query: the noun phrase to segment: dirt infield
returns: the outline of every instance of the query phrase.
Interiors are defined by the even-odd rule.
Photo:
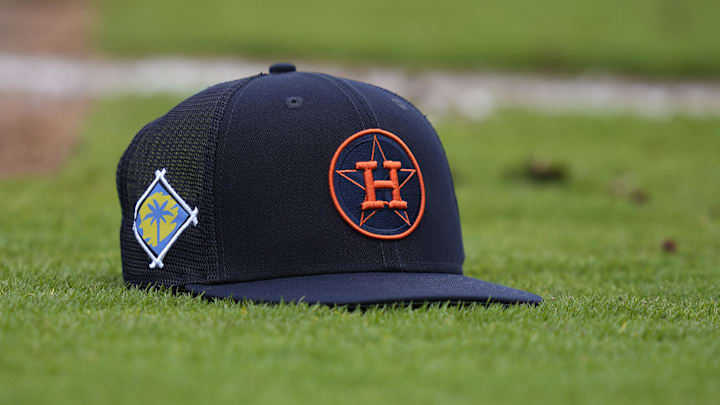
[[[88,2],[80,0],[1,0],[0,5],[0,50],[23,53],[86,54],[89,48],[88,40],[94,13],[92,7],[88,6]]]
[[[57,169],[70,152],[86,110],[87,103],[85,98],[55,98],[22,91],[0,91],[0,177],[26,173],[46,173]],[[62,1],[46,0],[2,0],[0,4],[0,51],[24,54],[51,54],[61,56],[75,56],[88,54],[88,38],[93,12],[85,1],[77,0]]]
[[[26,173],[45,173],[57,169],[69,154],[75,141],[78,130],[87,109],[87,102],[83,100],[63,100],[17,94],[0,94],[0,165],[0,175],[5,176]]]

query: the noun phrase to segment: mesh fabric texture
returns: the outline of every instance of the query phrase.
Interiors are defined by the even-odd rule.
[[[134,138],[120,160],[117,170],[116,178],[118,193],[122,210],[122,218],[120,234],[123,274],[126,283],[137,285],[149,285],[182,286],[189,283],[210,283],[219,279],[213,196],[216,148],[219,126],[229,100],[235,92],[259,75],[244,79],[215,85],[183,101],[166,114],[145,126]],[[198,224],[189,232],[184,232],[175,242],[170,253],[164,259],[164,268],[148,268],[151,260],[138,242],[133,230],[135,204],[155,178],[155,170],[168,169],[165,177],[178,194],[192,208],[198,207]]]

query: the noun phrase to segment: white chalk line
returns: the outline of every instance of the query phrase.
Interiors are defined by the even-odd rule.
[[[629,113],[652,117],[664,117],[677,114],[700,116],[720,116],[720,81],[652,81],[610,76],[586,75],[568,76],[475,72],[429,71],[411,73],[399,69],[385,68],[348,68],[333,64],[299,63],[298,69],[304,71],[320,71],[371,83],[384,87],[409,99],[431,116],[455,114],[471,118],[481,118],[498,108],[521,108],[554,112],[608,113]],[[78,58],[42,55],[27,55],[0,52],[0,92],[20,92],[60,98],[93,97],[124,95],[149,95],[163,93],[190,95],[216,83],[248,76],[267,71],[269,64],[239,59],[192,59],[176,57],[165,57],[134,60],[108,60],[97,58]]]

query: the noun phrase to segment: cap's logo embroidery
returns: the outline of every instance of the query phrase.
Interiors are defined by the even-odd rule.
[[[398,239],[409,235],[418,225],[424,211],[425,197],[423,178],[418,164],[409,148],[398,136],[381,129],[368,129],[356,133],[343,142],[334,155],[330,166],[329,177],[330,193],[335,206],[345,221],[365,235],[382,239]]]
[[[162,260],[172,245],[189,224],[197,225],[197,218],[198,208],[191,209],[170,185],[164,177],[166,170],[162,169],[155,172],[156,177],[138,201],[135,208],[133,229],[137,240],[144,249],[151,259],[150,268],[163,267]]]

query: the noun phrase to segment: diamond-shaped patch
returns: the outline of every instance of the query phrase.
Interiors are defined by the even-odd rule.
[[[190,223],[196,226],[198,222],[197,218],[198,208],[191,209],[182,198],[178,195],[165,178],[166,168],[155,172],[156,177],[138,201],[135,208],[133,230],[138,241],[151,259],[150,268],[163,267],[163,259],[172,245]]]

